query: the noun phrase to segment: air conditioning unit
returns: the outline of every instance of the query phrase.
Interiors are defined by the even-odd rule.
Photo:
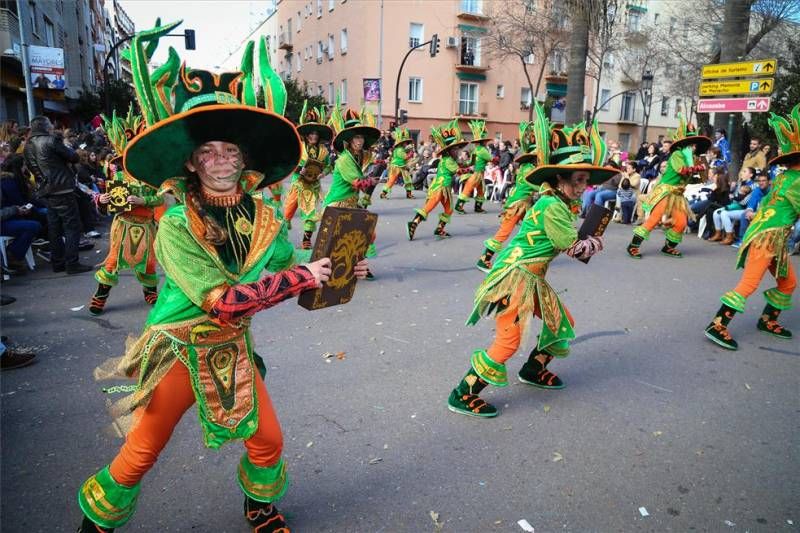
[[[446,42],[446,48],[454,48],[458,47],[458,42],[457,38],[452,36],[448,36]]]

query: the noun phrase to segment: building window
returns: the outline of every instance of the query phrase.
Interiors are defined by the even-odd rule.
[[[669,35],[672,36],[676,28],[677,23],[677,19],[675,17],[671,17],[670,19],[669,30]]]
[[[317,49],[316,60],[318,64],[322,63],[323,58],[324,48],[322,41],[318,41],[317,45]]]
[[[525,63],[530,65],[534,64],[535,60],[535,56],[534,53],[531,53],[527,55],[524,60]]]
[[[608,89],[601,89],[600,96],[599,101],[600,99],[600,109],[604,111],[609,111],[609,99],[611,95],[611,91]]]
[[[317,18],[321,18],[321,17],[323,13],[322,0],[316,0],[317,8]]]
[[[335,42],[333,34],[329,34],[328,37],[328,42],[327,49],[328,57],[329,61],[334,59],[335,51]]]
[[[566,71],[566,67],[565,67],[567,59],[564,50],[557,49],[552,52],[550,59],[550,66],[551,72],[556,73],[562,73]]]
[[[301,13],[299,10],[297,13],[297,25],[296,23],[297,28],[296,31],[299,32],[301,31],[302,23],[302,18]]]
[[[504,95],[505,91],[504,85],[500,84],[501,85],[497,85],[496,92],[496,96],[499,100],[500,99],[504,98],[505,94]]]
[[[333,104],[335,100],[334,89],[334,83],[329,81],[328,86],[328,93],[327,97],[328,103],[332,105]]]
[[[474,14],[481,15],[482,13],[482,0],[461,0],[461,12]]]
[[[630,147],[630,133],[624,133],[620,132],[619,135],[619,147],[620,151],[624,152],[628,152]]]
[[[415,23],[410,23],[409,38],[409,47],[413,48],[420,45],[424,40],[424,25],[420,23]]]
[[[31,21],[31,29],[34,34],[38,35],[38,26],[37,21],[38,19],[36,6],[35,2],[31,1],[29,3],[29,10]]]
[[[341,103],[346,105],[347,101],[347,91],[348,93],[347,79],[342,79],[340,85],[340,91]]]
[[[661,108],[660,112],[661,116],[668,116],[669,110],[669,97],[665,96],[662,96],[661,104]]]
[[[459,89],[459,115],[477,115],[478,99],[478,83],[471,83],[461,82]]]
[[[296,71],[299,73],[302,69],[302,65],[303,59],[302,55],[298,54],[297,57]]]
[[[329,11],[333,11],[335,6],[335,0],[328,0],[328,9]]]
[[[409,77],[409,85],[408,102],[414,102],[421,103],[423,98],[423,79],[419,77]]]
[[[520,105],[521,109],[529,109],[532,103],[532,95],[530,87],[522,87],[520,95]]]
[[[676,98],[675,103],[675,108],[674,117],[677,118],[683,111],[682,99],[680,98]]]
[[[641,13],[636,11],[628,10],[627,30],[631,32],[639,32],[641,29]]]
[[[45,41],[48,47],[56,47],[55,34],[55,29],[52,23],[47,17],[43,17],[43,21]]]
[[[634,121],[635,101],[635,93],[631,92],[627,92],[622,95],[622,99],[619,120],[630,121]]]
[[[347,28],[340,30],[340,51],[343,55],[347,53],[348,45],[348,37]]]
[[[460,64],[470,66],[481,66],[480,58],[480,38],[472,36],[462,36],[461,41]]]

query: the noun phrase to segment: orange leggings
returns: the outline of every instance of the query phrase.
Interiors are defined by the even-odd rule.
[[[109,244],[109,252],[104,262],[103,268],[110,274],[115,274],[118,269],[118,264],[120,248],[126,244],[120,241],[115,242],[115,236],[123,234],[122,232],[112,233],[111,241]],[[153,226],[151,235],[153,238],[147,243],[148,249],[146,253],[148,254],[144,274],[151,275],[155,275],[157,261],[154,249],[155,226]],[[128,235],[126,238],[130,238]]]
[[[658,202],[653,208],[647,220],[643,223],[643,227],[650,231],[651,231],[660,223],[665,211],[667,203],[666,198]],[[684,230],[688,222],[687,215],[683,212],[676,209],[676,210],[669,214],[673,219],[672,230],[678,233],[682,233]]]
[[[501,223],[493,239],[501,244],[507,240],[517,224],[522,220],[524,213],[520,213],[515,215],[503,215]]]
[[[298,207],[298,200],[297,189],[294,187],[290,187],[286,199],[284,206],[284,219],[287,221],[291,221],[295,214]]]
[[[441,191],[439,191],[428,198],[422,210],[428,215],[434,210],[437,205],[441,203],[444,211],[444,215],[448,217],[454,212],[451,206],[451,199],[449,195]]]
[[[403,176],[401,168],[396,166],[391,165],[389,169],[387,182],[383,188],[383,190],[387,191],[391,189],[396,182],[399,177]],[[404,186],[406,181],[404,177]]]
[[[776,280],[777,290],[782,293],[791,295],[797,286],[797,281],[795,272],[791,261],[788,261],[788,269],[786,277],[774,277],[776,274],[774,256],[770,253],[758,248],[749,250],[744,266],[744,270],[738,284],[733,290],[745,298],[753,294],[757,289],[767,270],[769,271]]]
[[[459,195],[459,199],[464,199],[469,200],[472,196],[474,190],[476,193],[475,201],[482,201],[485,199],[484,192],[484,186],[483,171],[472,175],[465,181]]]
[[[519,322],[519,313],[513,309],[509,309],[496,317],[496,331],[494,341],[486,351],[491,360],[499,364],[503,364],[517,352],[521,343],[522,328]],[[537,318],[541,318],[541,314],[538,303],[533,313]],[[574,321],[569,311],[565,309],[569,322],[574,326]]]
[[[190,382],[188,368],[178,360],[163,378],[155,389],[152,397],[140,419],[128,434],[126,441],[109,467],[109,471],[116,482],[129,487],[136,485],[155,463],[159,454],[170,438],[175,427],[183,415],[196,401]],[[255,372],[258,409],[258,428],[255,434],[244,442],[249,460],[256,466],[264,467],[276,465],[281,456],[283,441],[280,426],[267,391],[259,373]]]

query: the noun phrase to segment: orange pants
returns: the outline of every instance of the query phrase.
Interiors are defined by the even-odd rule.
[[[401,168],[397,166],[391,165],[389,169],[387,182],[383,188],[384,191],[389,191],[397,181],[398,177],[403,177],[403,181],[404,185],[408,187],[411,183],[406,183],[406,180]]]
[[[459,197],[460,200],[469,200],[472,196],[473,191],[477,192],[475,198],[476,202],[481,202],[485,201],[483,171],[472,175],[465,181],[463,187],[460,192]]]
[[[652,231],[661,221],[662,217],[665,213],[667,203],[666,198],[658,202],[653,208],[649,216],[643,224],[642,226],[649,231]],[[676,209],[673,212],[668,214],[673,220],[672,230],[677,233],[681,234],[684,230],[688,222],[687,215],[683,212]]]
[[[287,221],[291,221],[295,214],[298,207],[297,191],[294,187],[290,187],[287,196],[286,201],[284,205],[284,219]]]
[[[496,316],[496,331],[494,341],[486,351],[491,360],[499,364],[503,364],[517,352],[521,343],[522,330],[519,320],[519,313],[513,309],[509,309],[501,314]],[[537,303],[534,314],[537,318],[541,318],[541,312]],[[574,325],[574,321],[568,310],[564,307],[570,324]]]
[[[109,252],[104,262],[103,268],[110,274],[116,274],[118,267],[120,248],[126,244],[120,241],[114,242],[115,235],[112,234],[112,238],[109,247]],[[154,276],[156,273],[157,258],[154,252],[154,238],[147,243],[147,252],[146,250],[147,258],[144,274]],[[151,235],[155,238],[155,226],[153,226]],[[132,269],[137,265],[130,265]],[[130,239],[130,236],[126,235],[126,238]]]
[[[517,224],[522,220],[524,213],[520,213],[515,215],[503,215],[501,223],[496,233],[493,238],[493,240],[503,244],[509,237]]]
[[[770,253],[758,248],[748,250],[748,254],[746,258],[742,275],[738,284],[733,290],[737,293],[746,298],[753,294],[757,289],[767,270],[776,280],[777,290],[784,294],[791,295],[797,286],[797,281],[795,272],[791,261],[788,261],[788,268],[786,277],[776,277],[774,256]]]
[[[421,210],[425,213],[425,218],[434,210],[438,204],[441,204],[444,212],[439,219],[445,222],[449,221],[453,211],[451,204],[451,195],[442,190],[440,190],[430,196]]]
[[[183,415],[196,401],[190,382],[189,372],[185,365],[177,361],[154,390],[153,395],[140,419],[128,434],[126,441],[109,467],[109,471],[116,482],[129,487],[136,485],[155,463],[159,454],[170,438],[175,427]],[[280,426],[265,386],[259,374],[255,371],[258,418],[258,428],[255,434],[244,442],[249,460],[255,465],[261,467],[273,466],[280,460],[283,442]]]

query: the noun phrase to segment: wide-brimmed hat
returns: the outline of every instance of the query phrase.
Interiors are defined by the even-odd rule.
[[[352,138],[358,135],[363,136],[365,140],[363,149],[368,150],[380,137],[381,133],[379,129],[375,127],[375,116],[364,107],[359,113],[353,109],[348,108],[342,112],[337,95],[337,101],[332,111],[329,123],[335,134],[333,142],[334,149],[338,152],[343,152],[345,148],[345,143],[349,143]]]
[[[709,137],[697,134],[694,125],[687,123],[684,116],[680,113],[678,127],[671,135],[672,144],[670,147],[670,153],[692,145],[696,146],[695,153],[700,154],[705,153],[714,142]]]
[[[587,171],[590,175],[588,184],[592,185],[601,183],[620,172],[617,168],[603,166],[607,151],[604,140],[600,136],[596,119],[590,132],[587,131],[584,123],[571,126],[557,127],[550,125],[549,143],[541,141],[544,135],[543,124],[549,123],[542,110],[537,114],[536,125],[537,131],[543,131],[537,138],[537,151],[540,161],[547,161],[547,164],[538,166],[526,179],[532,184],[539,185],[545,182],[555,185],[557,176],[567,177],[574,171]]]
[[[330,142],[333,137],[333,131],[331,127],[326,124],[327,118],[324,106],[308,109],[308,101],[305,99],[300,118],[300,122],[296,129],[303,138],[310,133],[317,132],[321,142]]]
[[[286,90],[282,80],[271,68],[266,43],[262,36],[259,47],[259,75],[264,92],[264,108],[258,107],[254,82],[253,41],[246,45],[240,71],[216,74],[204,70],[190,69],[180,63],[177,53],[171,48],[167,62],[150,75],[147,65],[159,38],[176,27],[180,22],[163,26],[157,23],[157,28],[137,33],[131,46],[136,94],[147,126],[144,132],[129,141],[124,153],[123,166],[129,175],[156,188],[169,178],[190,176],[185,164],[200,145],[212,141],[223,141],[237,145],[242,150],[246,168],[265,175],[260,187],[280,181],[292,173],[300,158],[301,150],[300,140],[293,124],[282,116],[286,103]]]
[[[463,139],[459,125],[458,119],[454,119],[449,122],[438,127],[434,126],[431,127],[431,135],[438,146],[437,155],[442,156],[451,149],[465,147],[471,142]]]
[[[392,132],[392,136],[394,140],[395,146],[400,146],[406,144],[413,143],[414,141],[410,134],[409,129],[402,127],[398,127]]]
[[[491,140],[487,135],[484,120],[471,120],[468,124],[470,128],[472,135],[471,143],[478,143]]]
[[[773,128],[778,143],[779,155],[769,161],[768,166],[779,165],[785,165],[794,160],[800,159],[800,102],[793,107],[788,117],[784,117],[771,113],[767,123]]]
[[[518,132],[518,138],[520,146],[520,150],[517,156],[515,157],[514,162],[520,165],[523,165],[528,163],[536,165],[539,159],[539,155],[537,151],[537,139],[536,128],[537,120],[532,121],[523,121],[519,123]],[[546,143],[549,137],[549,127],[545,124],[544,137],[543,141]]]

